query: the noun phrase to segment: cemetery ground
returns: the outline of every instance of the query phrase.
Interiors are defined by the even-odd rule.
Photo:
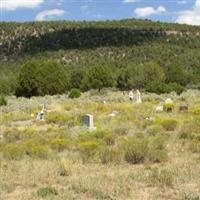
[[[25,200],[48,199],[64,200],[81,199],[86,200],[90,199],[137,200],[157,200],[161,199],[194,200],[200,199],[200,91],[194,90],[189,90],[179,96],[172,94],[164,95],[146,94],[142,93],[142,104],[137,104],[129,101],[128,95],[124,96],[122,92],[116,91],[102,91],[101,95],[94,91],[87,92],[77,99],[69,99],[67,95],[57,96],[35,97],[30,99],[7,97],[8,105],[0,108],[0,133],[1,137],[0,150],[0,199]],[[172,112],[156,111],[156,107],[169,96],[174,100]],[[94,123],[96,130],[89,130],[82,127],[82,118],[83,114],[92,114],[94,118]],[[36,117],[44,102],[46,103],[45,121],[37,121]],[[189,109],[180,111],[178,107],[188,105]]]

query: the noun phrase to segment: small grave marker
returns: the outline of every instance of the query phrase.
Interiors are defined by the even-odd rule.
[[[36,119],[40,121],[44,121],[45,119],[45,117],[44,112],[40,112],[40,114],[39,112]]]
[[[83,127],[86,128],[90,129],[91,130],[96,129],[96,127],[94,125],[94,119],[93,115],[89,114],[85,114],[87,115],[84,115],[82,119],[83,121]]]
[[[136,90],[136,103],[140,104],[141,102],[142,104],[141,94],[139,90]]]
[[[162,112],[163,110],[163,106],[162,105],[158,105],[155,109],[156,109],[156,112]]]

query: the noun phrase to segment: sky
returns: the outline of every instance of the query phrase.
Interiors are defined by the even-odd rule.
[[[97,20],[106,20],[131,18],[146,19],[150,19],[156,21],[172,22],[188,24],[195,25],[200,25],[200,0],[0,0],[0,9],[1,13],[0,17],[0,21],[15,21],[19,22],[30,21],[63,20],[76,20],[80,21],[85,20]]]

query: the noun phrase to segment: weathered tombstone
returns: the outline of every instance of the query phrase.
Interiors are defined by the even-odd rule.
[[[93,115],[89,114],[87,114],[83,116],[83,127],[86,128],[91,129],[89,130],[96,129],[95,125],[94,127],[94,119]]]
[[[173,111],[174,107],[174,103],[172,99],[171,98],[167,98],[165,101],[164,106],[163,104],[163,109],[164,111],[169,113]]]
[[[36,120],[43,121],[45,120],[45,117],[44,112],[40,111],[42,112],[38,113]]]
[[[116,117],[119,113],[116,111],[114,111],[110,114],[108,115],[111,117]]]
[[[158,105],[155,109],[156,109],[156,112],[162,112],[163,110],[163,106],[162,105]]]
[[[170,98],[168,98],[165,100],[165,104],[173,104],[173,100]]]
[[[141,96],[141,94],[139,90],[136,90],[136,103],[142,103]]]
[[[129,100],[132,101],[133,101],[134,96],[133,91],[132,89],[129,93]]]

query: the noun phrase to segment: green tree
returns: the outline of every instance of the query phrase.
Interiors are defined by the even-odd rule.
[[[19,96],[31,97],[32,96],[61,94],[65,92],[68,88],[68,77],[64,69],[61,65],[56,62],[51,61],[45,62],[34,61],[30,61],[23,65],[19,73],[18,80],[18,84],[16,91],[16,95]]]
[[[87,71],[83,81],[83,88],[84,90],[93,89],[91,88],[100,90],[99,91],[104,87],[110,87],[114,86],[114,78],[112,72],[110,68],[105,66],[92,66],[94,67],[90,67]]]
[[[131,64],[124,70],[120,74],[117,81],[118,85],[118,87],[122,89],[141,88],[145,87],[147,84],[153,81],[162,81],[165,79],[165,75],[163,70],[157,63],[151,62],[146,62],[148,63],[141,64],[135,65],[137,64]]]
[[[20,70],[19,75],[17,81],[16,96],[21,96],[28,97],[40,95],[38,94],[37,85],[37,81],[36,70],[39,64],[39,62],[33,61],[28,61],[30,62],[25,63]]]
[[[66,92],[69,87],[69,79],[67,75],[67,73],[64,69],[63,66],[54,61],[47,61],[49,62],[45,62],[41,63],[40,67],[38,67],[36,72],[37,88],[38,94],[43,96],[44,95],[48,95],[61,94]]]
[[[85,73],[83,68],[76,68],[72,70],[70,74],[70,87],[71,89],[76,88],[81,89],[82,83]]]
[[[175,82],[181,85],[185,85],[189,82],[189,78],[190,74],[185,68],[180,65],[175,64],[170,66],[167,69],[166,75],[167,75],[166,81],[169,83],[171,82]]]

